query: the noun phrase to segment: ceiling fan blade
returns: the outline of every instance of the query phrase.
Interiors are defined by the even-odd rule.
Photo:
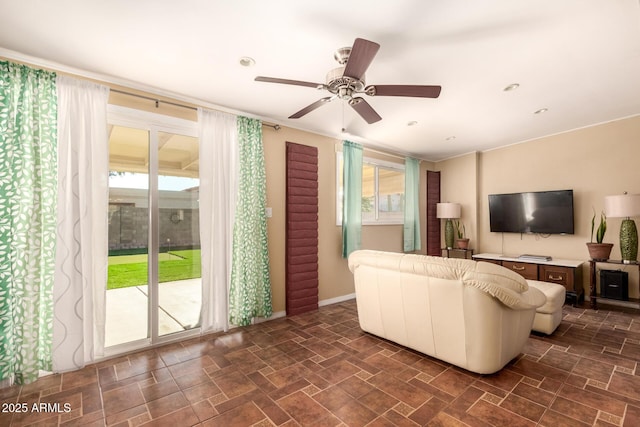
[[[333,97],[325,97],[313,103],[297,112],[290,116],[289,115],[289,119],[294,119],[299,118],[303,116],[325,104],[331,101]]]
[[[374,109],[361,97],[357,97],[353,98],[349,101],[349,105],[368,123],[371,124],[376,122],[382,119]]]
[[[264,82],[284,84],[302,86],[310,87],[315,88],[322,87],[322,84],[310,82],[295,80],[276,78],[267,77],[261,76],[255,77],[255,81]]]
[[[441,86],[406,85],[370,85],[365,88],[365,94],[372,96],[394,96],[413,97],[436,98],[440,95],[441,90]]]
[[[380,48],[379,44],[364,39],[356,38],[353,45],[344,71],[344,75],[350,77],[361,80],[366,71]]]

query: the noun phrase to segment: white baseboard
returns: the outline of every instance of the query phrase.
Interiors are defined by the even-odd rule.
[[[286,311],[278,311],[280,312],[275,312],[269,317],[268,318],[260,317],[253,318],[253,324],[263,323],[264,322],[277,319],[280,318],[286,317]]]
[[[319,301],[318,305],[321,307],[324,306],[346,301],[353,299],[355,299],[355,293],[351,293],[353,294],[349,294],[325,300]]]
[[[349,294],[337,297],[324,300],[318,302],[318,306],[321,307],[346,301],[353,299],[355,299],[355,293],[351,293],[353,294]],[[279,311],[274,313],[268,318],[254,318],[253,323],[256,324],[271,320],[274,320],[280,318],[286,317],[286,311]]]

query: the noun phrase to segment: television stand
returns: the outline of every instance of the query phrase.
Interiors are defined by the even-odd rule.
[[[584,301],[584,293],[582,277],[582,267],[583,261],[558,259],[551,260],[545,259],[539,260],[535,260],[528,258],[525,259],[520,256],[511,257],[500,254],[482,253],[473,256],[473,260],[495,263],[511,270],[521,275],[526,279],[543,281],[560,284],[564,286],[566,290],[566,301],[574,305]]]

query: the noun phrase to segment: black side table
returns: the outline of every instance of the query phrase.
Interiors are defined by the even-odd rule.
[[[472,259],[474,253],[473,249],[446,248],[445,248],[440,249],[442,252],[444,257],[451,258],[457,258]],[[454,254],[457,254],[461,256],[457,256]],[[453,254],[454,256],[451,255]]]

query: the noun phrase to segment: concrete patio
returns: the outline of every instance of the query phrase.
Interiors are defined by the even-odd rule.
[[[148,289],[147,285],[108,290],[106,294],[106,332],[105,343],[106,347],[146,338],[147,334],[148,298]],[[189,329],[198,323],[199,319],[201,303],[201,278],[162,283],[159,284],[159,335],[164,335]]]

